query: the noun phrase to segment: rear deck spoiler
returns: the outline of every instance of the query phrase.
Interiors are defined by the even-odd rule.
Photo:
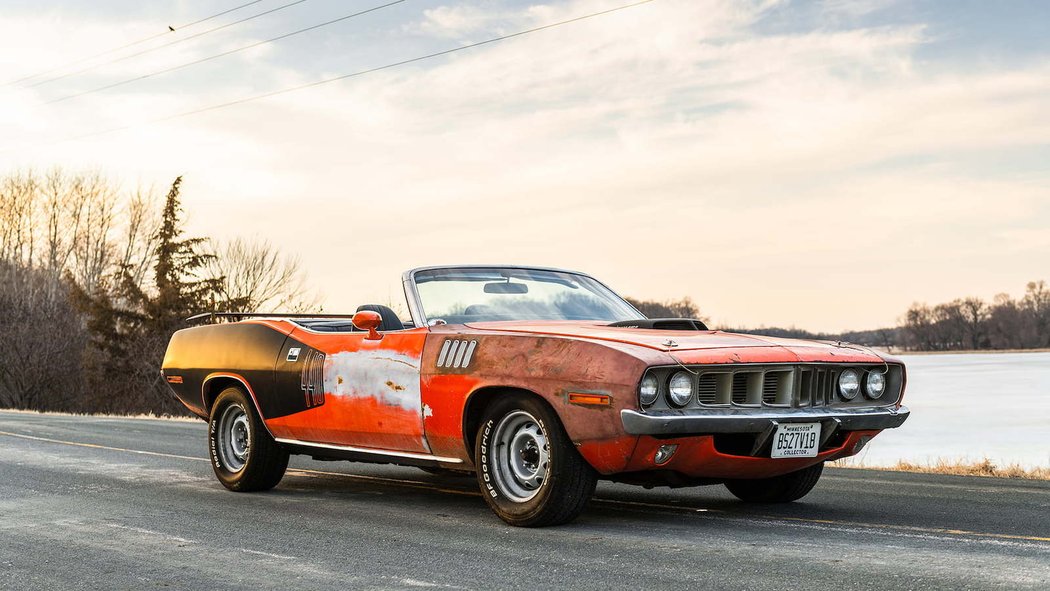
[[[349,319],[353,318],[353,314],[297,313],[273,313],[251,312],[206,312],[188,317],[184,321],[188,323],[196,323],[208,320],[211,321],[222,318],[234,319],[253,318],[273,318],[282,319],[289,318],[312,319]]]

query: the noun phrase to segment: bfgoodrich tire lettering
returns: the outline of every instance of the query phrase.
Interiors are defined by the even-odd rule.
[[[211,462],[215,475],[224,486],[233,491],[244,492],[268,490],[278,484],[286,471],[289,455],[267,432],[246,393],[240,387],[228,387],[220,393],[211,409],[209,424],[209,449]]]
[[[816,484],[822,474],[823,462],[802,470],[771,478],[761,479],[744,479],[727,481],[725,485],[731,493],[745,502],[764,503],[783,503],[795,501],[809,493]]]
[[[580,514],[593,494],[597,479],[596,473],[579,454],[565,432],[555,413],[542,401],[528,396],[513,396],[498,401],[488,408],[481,423],[475,445],[475,464],[482,495],[493,511],[507,523],[516,526],[535,527],[566,523]]]

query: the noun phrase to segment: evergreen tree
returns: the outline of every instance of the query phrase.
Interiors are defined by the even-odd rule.
[[[199,312],[213,310],[223,278],[203,278],[203,271],[214,255],[202,252],[206,238],[184,238],[180,216],[182,211],[179,196],[182,178],[180,175],[173,183],[166,197],[158,239],[154,272],[155,293],[148,294],[136,288],[129,275],[125,274],[125,288],[132,300],[137,303],[143,316],[143,328],[151,332],[167,335],[182,327],[184,319]]]
[[[214,255],[201,252],[206,239],[183,237],[179,194],[182,176],[173,182],[166,197],[158,236],[152,285],[144,289],[137,285],[128,268],[121,269],[112,290],[102,289],[96,294],[90,294],[74,285],[74,299],[85,316],[93,345],[83,359],[91,391],[99,393],[98,410],[180,413],[185,411],[170,399],[157,371],[172,333],[184,326],[184,319],[198,312],[213,310],[222,278],[201,278],[204,267]]]

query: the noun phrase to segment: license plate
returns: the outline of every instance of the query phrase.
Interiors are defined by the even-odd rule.
[[[815,457],[818,452],[821,428],[821,423],[790,423],[778,425],[773,440],[771,458],[779,458]]]

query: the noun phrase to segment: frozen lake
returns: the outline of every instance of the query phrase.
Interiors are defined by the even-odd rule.
[[[901,355],[909,371],[904,403],[913,414],[901,428],[883,432],[855,459],[864,465],[889,466],[900,460],[921,463],[933,462],[940,458],[977,461],[988,458],[998,465],[1020,464],[1026,467],[1050,467],[1050,352],[1032,353]]]

